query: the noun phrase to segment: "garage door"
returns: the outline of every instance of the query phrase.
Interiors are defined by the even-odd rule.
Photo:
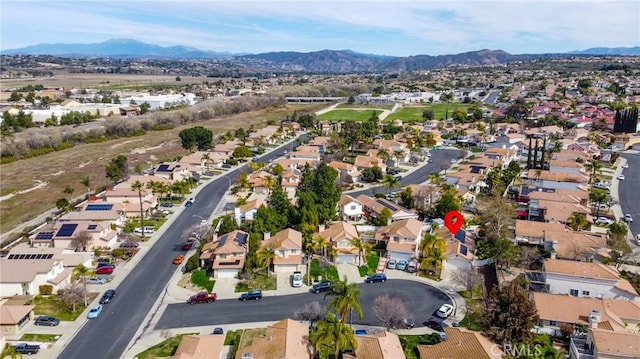
[[[336,263],[356,263],[356,256],[354,255],[338,255],[336,259]]]
[[[640,143],[636,144],[635,143],[632,147],[632,149],[636,150],[640,150]]]
[[[238,271],[236,270],[218,270],[217,277],[220,278],[235,278],[237,275]]]
[[[389,251],[389,255],[390,259],[401,260],[407,260],[407,261],[411,259],[412,255],[411,253],[401,252]]]
[[[281,265],[283,264],[274,266],[274,271],[278,273],[292,273],[297,270],[299,269],[297,265],[294,264],[290,265]]]

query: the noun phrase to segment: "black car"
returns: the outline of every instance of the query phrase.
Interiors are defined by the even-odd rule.
[[[365,283],[373,283],[380,282],[382,283],[386,281],[387,279],[386,274],[382,273],[376,273],[376,274],[369,276],[365,279]]]
[[[161,204],[161,208],[162,207],[170,208],[174,206],[172,202],[165,202]]]
[[[101,298],[99,303],[101,304],[105,304],[110,303],[112,299],[116,296],[116,292],[114,289],[110,289],[106,291]]]
[[[223,328],[217,327],[213,330],[212,334],[218,335],[219,334],[224,334],[224,332]]]
[[[56,326],[60,323],[59,319],[49,316],[38,316],[35,321],[35,325],[52,326]]]
[[[332,290],[333,286],[334,285],[330,282],[322,282],[313,285],[311,290],[313,293],[317,293],[324,292]]]
[[[253,290],[246,293],[244,293],[240,296],[239,300],[243,301],[250,300],[258,300],[262,298],[262,291],[260,290]]]
[[[110,267],[111,269],[115,269],[116,267],[115,265],[107,262],[98,262],[96,266],[96,269],[104,267]]]
[[[444,327],[448,327],[449,325],[441,319],[432,317],[433,318],[429,318],[429,320],[424,323],[423,324],[428,327],[435,330],[440,332],[444,331]]]
[[[139,247],[139,243],[135,241],[126,241],[128,242],[124,242],[120,243],[119,247],[122,248],[137,248]]]

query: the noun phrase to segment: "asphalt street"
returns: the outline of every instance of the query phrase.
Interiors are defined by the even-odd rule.
[[[242,171],[248,171],[248,166],[244,165],[215,180],[202,188],[195,198],[195,203],[177,216],[162,235],[116,289],[117,295],[111,303],[105,305],[103,312],[98,319],[88,321],[65,348],[58,357],[73,359],[81,358],[110,359],[121,357],[126,348],[159,296],[163,295],[163,291],[176,268],[171,262],[176,253],[176,247],[184,240],[183,235],[185,229],[200,223],[201,217],[208,218],[213,212],[229,186],[234,183]],[[288,144],[264,156],[259,156],[259,160],[265,162],[275,159],[283,155],[285,150],[291,150],[293,144]]]
[[[432,162],[427,164],[404,176],[400,181],[403,186],[411,184],[419,184],[424,182],[427,180],[427,176],[432,173],[437,173],[451,166],[450,160],[462,158],[464,154],[462,151],[455,149],[440,149],[430,151]],[[375,195],[375,193],[385,193],[386,189],[381,186],[377,186],[359,191],[349,192],[348,194],[354,198],[362,194],[371,195]]]
[[[624,153],[620,156],[626,159],[630,168],[624,169],[622,173],[625,177],[624,181],[619,181],[618,188],[619,199],[623,214],[632,214],[633,221],[630,225],[630,230],[634,237],[640,233],[640,154]]]
[[[169,328],[194,327],[212,325],[273,321],[281,320],[283,318],[293,318],[294,312],[301,308],[304,304],[315,301],[326,307],[330,298],[324,299],[324,293],[306,293],[293,295],[264,297],[260,300],[243,302],[236,299],[220,300],[213,303],[192,305],[180,303],[168,305],[154,329],[159,330]],[[414,320],[417,327],[434,315],[435,311],[444,303],[451,303],[450,298],[440,290],[425,284],[413,281],[393,279],[383,283],[361,284],[362,294],[360,298],[364,316],[361,321],[354,312],[352,319],[353,324],[377,326],[383,326],[372,312],[374,298],[387,293],[392,297],[398,297],[402,300],[410,315]]]

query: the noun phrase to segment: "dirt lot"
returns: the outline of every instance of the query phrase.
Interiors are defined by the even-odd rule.
[[[79,182],[83,176],[90,176],[91,188],[107,185],[108,181],[105,175],[105,166],[113,158],[121,154],[128,157],[130,169],[133,171],[137,164],[142,164],[144,169],[160,161],[169,160],[187,153],[181,148],[178,135],[181,130],[194,125],[163,131],[153,131],[139,137],[123,138],[100,143],[86,144],[69,149],[2,165],[0,169],[0,194],[2,198],[0,205],[0,233],[9,233],[20,224],[54,208],[57,199],[71,197],[61,191],[68,185],[74,188],[73,198],[86,193],[87,189]],[[274,108],[229,116],[218,117],[197,124],[214,130],[214,138],[228,130],[240,127],[247,128],[252,124],[263,126],[269,118],[280,121],[295,110],[301,112],[314,111],[325,105],[312,104],[287,106],[283,108]]]

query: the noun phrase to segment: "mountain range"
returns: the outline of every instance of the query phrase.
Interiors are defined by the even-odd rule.
[[[69,44],[65,43],[32,45],[22,48],[2,51],[2,55],[47,55],[78,58],[87,57],[137,58],[156,59],[222,59],[235,62],[256,69],[277,71],[321,72],[340,73],[381,71],[408,71],[422,69],[431,69],[459,65],[478,66],[503,64],[516,61],[524,61],[543,58],[596,55],[640,55],[640,47],[622,48],[611,48],[601,47],[561,54],[510,54],[501,50],[481,50],[457,54],[430,56],[422,55],[399,57],[358,53],[350,50],[324,50],[312,52],[272,52],[257,54],[235,53],[210,51],[184,46],[176,46],[164,47],[129,39],[112,39],[101,43],[87,44]]]

